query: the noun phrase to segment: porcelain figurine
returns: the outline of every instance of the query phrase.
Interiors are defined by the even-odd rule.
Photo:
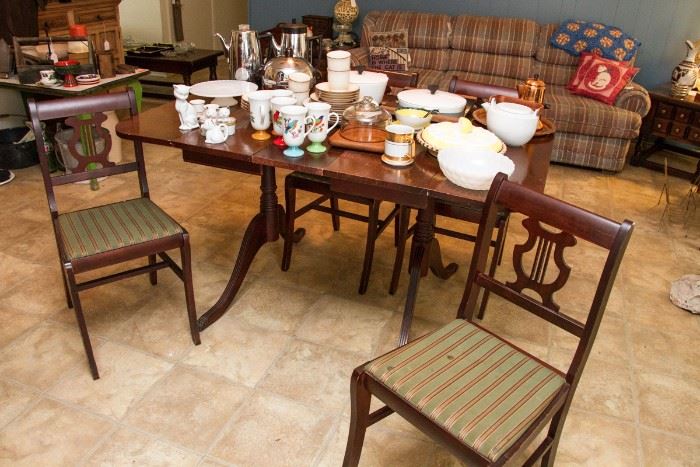
[[[695,63],[695,58],[698,51],[692,41],[687,40],[685,43],[688,50],[685,59],[675,67],[672,73],[672,87],[671,94],[675,97],[683,97],[687,96],[690,90],[695,84],[698,77],[698,67]]]
[[[192,104],[187,101],[189,94],[190,86],[177,84],[173,85],[174,91],[174,95],[176,98],[175,108],[178,113],[180,121],[179,129],[185,131],[194,129],[199,127],[196,108]]]
[[[223,143],[227,139],[228,135],[228,126],[222,123],[220,124],[214,124],[211,128],[207,129],[205,142],[210,144],[214,144]]]

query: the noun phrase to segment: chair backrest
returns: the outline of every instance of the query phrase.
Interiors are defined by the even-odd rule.
[[[50,208],[53,213],[57,212],[53,187],[66,184],[134,171],[138,172],[142,196],[148,196],[148,190],[143,159],[142,147],[135,146],[135,162],[116,165],[108,159],[112,143],[111,134],[102,125],[108,117],[103,112],[127,109],[133,117],[138,113],[134,91],[130,89],[124,92],[100,95],[66,98],[42,101],[28,100],[28,106],[40,161],[41,168]],[[51,176],[49,168],[47,149],[44,143],[47,134],[42,122],[65,118],[65,124],[72,128],[72,134],[65,145],[70,154],[77,162],[77,166],[70,169],[70,174]]]
[[[376,72],[385,74],[389,78],[388,82],[388,86],[393,87],[407,88],[408,87],[414,88],[418,86],[419,74],[418,72],[411,72],[407,71],[403,72],[399,71],[391,71],[368,68],[366,71]]]
[[[518,94],[516,89],[502,86],[492,85],[465,80],[461,79],[454,75],[448,86],[448,91],[454,93],[481,99],[487,98],[491,96],[500,95],[518,98]]]
[[[460,316],[472,320],[476,309],[480,289],[484,288],[517,305],[521,308],[578,337],[579,343],[566,375],[568,382],[574,386],[577,382],[594,340],[621,261],[633,229],[633,223],[627,220],[619,223],[508,181],[504,174],[498,174],[491,186],[482,215],[465,291],[459,311]],[[564,259],[564,250],[578,244],[578,240],[584,240],[608,252],[584,323],[561,311],[553,296],[567,284],[572,269]],[[524,216],[523,224],[528,234],[526,242],[514,246],[512,264],[516,279],[511,282],[503,282],[489,275],[486,265],[491,240],[499,215],[503,211],[510,213],[518,213]],[[538,295],[539,299],[534,298],[532,293],[522,293],[526,289]],[[525,269],[524,262],[529,262],[532,266]]]

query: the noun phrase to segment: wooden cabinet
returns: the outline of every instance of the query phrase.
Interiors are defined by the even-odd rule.
[[[665,149],[700,158],[700,99],[696,100],[694,96],[681,99],[670,97],[670,84],[649,91],[652,104],[649,114],[644,119],[632,161],[632,165],[642,165],[657,169],[663,169],[662,165],[646,159],[658,150]],[[694,174],[669,167],[669,173],[686,178],[694,178],[700,176],[700,159]],[[680,143],[689,147],[674,145],[674,143]]]
[[[102,52],[105,39],[110,43],[110,50],[114,64],[123,63],[124,54],[122,40],[119,16],[119,6],[120,0],[73,0],[68,3],[60,3],[56,0],[49,0],[45,9],[39,9],[38,20],[38,26],[41,36],[47,32],[53,36],[64,36],[69,34],[69,25],[74,24],[82,24],[86,26],[96,52]]]

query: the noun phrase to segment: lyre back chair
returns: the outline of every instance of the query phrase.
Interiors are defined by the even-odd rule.
[[[396,217],[400,209],[396,205],[383,219],[379,219],[381,200],[349,193],[342,193],[331,190],[330,180],[326,177],[297,172],[293,172],[285,177],[286,230],[290,235],[285,236],[281,270],[287,271],[291,264],[291,260],[293,244],[304,235],[304,229],[299,229],[295,233],[295,219],[312,210],[329,213],[331,217],[333,229],[337,232],[340,228],[340,216],[367,223],[367,236],[365,244],[365,251],[358,293],[363,294],[367,291],[371,271],[376,239]],[[383,72],[387,74],[389,78],[388,86],[403,87],[407,84],[417,85],[419,73]],[[368,215],[363,215],[339,208],[338,199],[368,206]],[[302,190],[321,195],[298,210],[296,207],[296,190]],[[395,244],[398,240],[399,231],[395,230]],[[325,201],[329,201],[329,206],[324,205]]]
[[[101,125],[107,118],[104,113],[115,110],[128,110],[132,117],[137,114],[136,99],[133,90],[119,93],[41,101],[28,100],[28,105],[40,159],[40,164],[57,246],[68,307],[74,310],[93,379],[99,376],[79,296],[80,291],[132,276],[148,273],[152,285],[157,284],[157,271],[169,266],[184,283],[187,312],[192,340],[196,344],[200,344],[192,282],[189,239],[187,231],[150,200],[143,155],[143,148],[140,142],[134,142],[135,161],[121,164],[110,162],[108,158],[112,143],[110,133]],[[127,173],[137,172],[141,197],[71,212],[59,212],[54,191],[55,187],[72,183]],[[66,147],[78,164],[67,175],[50,176],[46,149],[43,143],[45,136],[42,121],[65,119],[65,124],[74,129]],[[147,256],[149,264],[78,283],[76,274],[135,259]],[[182,267],[178,266],[165,251],[177,248],[180,250]]]
[[[524,464],[552,466],[567,413],[600,324],[614,280],[633,229],[631,221],[618,223],[508,181],[500,173],[492,184],[482,216],[463,299],[456,320],[437,330],[392,351],[355,369],[351,382],[352,413],[344,466],[358,465],[366,427],[396,412],[470,465],[499,465],[528,455],[527,447],[546,429],[544,440],[534,448]],[[474,322],[480,289],[487,289],[509,302],[578,338],[578,345],[567,369],[562,372]],[[564,259],[569,249],[584,242],[607,253],[588,310],[578,310],[586,317],[580,322],[556,303],[554,295],[566,285],[573,269]],[[529,235],[526,241],[513,249],[514,282],[502,282],[487,270],[487,259],[493,232],[504,210],[524,216],[523,224]],[[387,405],[369,414],[371,396],[378,398]],[[525,268],[524,263],[531,260],[532,268]],[[586,263],[584,274],[589,273],[590,263]]]

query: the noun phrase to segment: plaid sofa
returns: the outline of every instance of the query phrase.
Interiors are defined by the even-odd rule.
[[[511,87],[537,73],[547,84],[546,102],[552,107],[542,114],[553,120],[557,126],[552,157],[554,161],[613,171],[622,170],[631,143],[637,138],[643,117],[649,111],[650,101],[647,91],[634,82],[620,93],[614,106],[570,93],[565,87],[577,67],[579,59],[549,45],[549,38],[558,25],[554,24],[541,25],[529,19],[469,16],[465,15],[452,17],[442,14],[395,11],[371,11],[365,16],[362,27],[361,47],[352,51],[356,63],[367,64],[369,33],[408,29],[408,44],[412,57],[411,69],[419,72],[419,87],[435,84],[446,90],[453,75],[468,80]]]

